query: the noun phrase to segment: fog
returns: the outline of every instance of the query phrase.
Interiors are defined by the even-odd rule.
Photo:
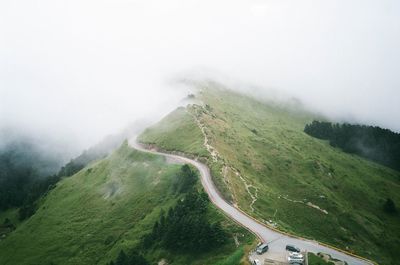
[[[245,90],[266,95],[272,92],[297,98],[308,108],[335,119],[372,124],[400,131],[400,79],[398,74],[400,58],[400,2],[396,0],[354,0],[316,1],[256,0],[186,1],[82,0],[43,0],[39,1],[1,0],[0,5],[0,128],[13,127],[28,133],[44,135],[73,144],[80,148],[89,146],[107,134],[116,132],[135,120],[155,120],[172,110],[188,92],[185,88],[177,89],[173,80],[190,76],[213,77]]]

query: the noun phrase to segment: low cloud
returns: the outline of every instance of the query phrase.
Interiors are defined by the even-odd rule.
[[[397,73],[400,59],[400,2],[395,0],[381,0],[296,1],[280,0],[268,1],[254,0],[188,1],[70,0],[15,1],[4,0],[0,5],[0,127],[12,126],[31,132],[44,133],[73,141],[80,147],[95,143],[104,135],[119,130],[132,121],[145,118],[156,119],[172,109],[187,92],[185,89],[174,89],[170,81],[177,76],[205,71],[241,84],[247,84],[266,94],[271,90],[300,99],[307,107],[333,118],[374,124],[400,131],[400,91],[400,80]]]

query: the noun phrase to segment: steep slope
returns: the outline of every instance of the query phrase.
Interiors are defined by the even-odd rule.
[[[182,118],[180,126],[176,125],[168,130],[159,131],[164,139],[172,139],[167,143],[157,140],[157,124],[152,129],[152,141],[147,142],[147,131],[139,138],[144,142],[154,144],[163,149],[185,152],[196,155],[187,146],[174,145],[175,142],[191,140],[200,147],[202,141],[209,152],[207,162],[212,169],[213,177],[218,187],[227,199],[254,217],[279,229],[325,242],[365,256],[384,264],[395,264],[400,244],[399,239],[400,233],[399,216],[385,214],[382,208],[386,198],[392,198],[396,205],[400,205],[400,173],[354,155],[350,155],[330,146],[327,142],[312,138],[303,132],[304,125],[316,117],[294,107],[286,108],[274,103],[264,103],[249,97],[226,90],[213,83],[202,83],[196,98],[204,104],[187,106],[186,111],[186,118],[193,117],[189,124],[197,124],[203,133],[202,137],[187,130],[180,132],[179,138],[174,137],[181,127],[188,126],[188,121]],[[167,116],[162,123],[166,124],[171,117]]]
[[[100,142],[84,151],[78,156],[72,159],[61,168],[64,159],[61,158],[69,153],[62,155],[56,155],[66,150],[63,148],[57,148],[58,144],[45,142],[42,140],[36,140],[32,137],[19,135],[17,131],[1,130],[0,135],[5,138],[0,145],[0,215],[5,219],[7,218],[13,222],[6,225],[7,229],[3,229],[0,223],[0,237],[5,236],[10,232],[10,228],[14,228],[19,222],[29,217],[35,213],[37,207],[36,203],[38,199],[54,187],[56,183],[64,177],[72,176],[93,161],[101,159],[105,157],[120,146],[124,140],[134,134],[133,128],[129,128],[117,134],[107,136]]]
[[[125,143],[109,157],[89,165],[70,178],[65,178],[45,197],[41,200],[39,210],[31,217],[22,223],[7,238],[0,240],[0,264],[30,264],[105,264],[115,259],[121,250],[128,252],[141,244],[143,237],[151,232],[154,225],[164,211],[166,212],[178,202],[182,196],[173,190],[182,165],[168,164],[163,157],[139,152],[132,149]],[[240,260],[243,254],[243,247],[254,239],[250,234],[228,220],[209,204],[207,211],[208,221],[212,223],[221,223],[227,237],[226,243],[212,251],[200,253],[194,261],[192,255],[177,251],[175,252],[158,247],[140,250],[148,261],[155,263],[164,257],[172,264],[210,264],[225,259],[231,255]],[[239,238],[239,246],[235,245],[234,236]]]
[[[31,188],[39,186],[50,178],[54,175],[63,163],[63,157],[53,150],[47,151],[42,145],[42,143],[24,136],[15,136],[11,133],[18,134],[14,131],[8,132],[1,130],[0,133],[0,212],[16,207],[20,207],[25,204],[28,199],[41,193]],[[9,140],[12,135],[14,139]]]

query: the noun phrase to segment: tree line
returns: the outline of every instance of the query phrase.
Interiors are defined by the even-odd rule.
[[[170,208],[167,213],[162,212],[159,218],[155,223],[150,233],[144,236],[138,246],[127,254],[122,249],[115,261],[111,261],[108,265],[147,265],[148,263],[142,255],[152,248],[160,247],[175,253],[196,254],[202,253],[222,246],[227,240],[227,235],[221,226],[219,222],[211,223],[208,218],[207,213],[210,202],[206,193],[197,191],[196,185],[198,178],[197,173],[187,165],[181,167],[173,185],[173,190],[178,199],[178,201],[175,206]]]
[[[210,203],[207,194],[203,192],[199,192],[196,188],[195,184],[198,179],[197,173],[191,169],[188,165],[183,165],[176,179],[175,190],[178,194],[183,192],[184,198],[180,199],[175,207],[169,209],[167,213],[162,213],[159,220],[155,223],[151,233],[146,236],[143,241],[145,247],[149,247],[155,244],[157,244],[171,251],[195,252],[197,253],[207,251],[223,244],[226,240],[226,236],[222,228],[219,223],[210,223],[207,217],[207,211]]]
[[[23,220],[28,218],[34,214],[36,210],[36,201],[53,188],[64,177],[72,176],[78,172],[91,162],[104,157],[121,144],[122,140],[121,136],[110,136],[98,144],[85,151],[80,155],[73,159],[58,170],[54,169],[55,174],[47,175],[41,171],[42,168],[55,168],[55,162],[41,154],[32,142],[17,141],[6,146],[0,150],[0,212],[12,208],[19,208],[19,219]]]
[[[192,191],[187,194],[175,207],[170,209],[166,214],[162,214],[159,220],[155,223],[151,233],[144,238],[144,246],[149,247],[154,245],[158,245],[173,252],[196,253],[205,252],[221,245],[226,241],[226,235],[219,223],[210,223],[207,218],[207,210],[209,202],[207,194]]]
[[[0,211],[6,210],[10,208],[20,207],[19,208],[20,219],[22,220],[31,215],[35,207],[35,201],[50,189],[54,184],[58,182],[59,178],[57,174],[49,176],[43,176],[35,166],[38,162],[36,157],[32,156],[25,151],[21,150],[16,150],[17,147],[13,146],[14,149],[8,149],[0,151]]]
[[[0,212],[12,208],[19,208],[19,219],[23,220],[33,215],[36,210],[36,201],[50,190],[55,187],[56,183],[62,178],[71,176],[83,168],[91,161],[99,157],[96,156],[90,156],[83,154],[85,158],[84,160],[80,159],[82,155],[77,158],[72,160],[63,167],[62,167],[58,173],[52,175],[46,176],[41,175],[35,167],[36,160],[24,155],[19,156],[17,162],[13,157],[13,151],[0,152]]]
[[[134,250],[133,250],[127,254],[122,250],[121,250],[118,255],[114,263],[114,261],[109,262],[107,265],[150,265],[150,264],[143,256],[143,255]]]
[[[320,139],[329,140],[330,145],[332,146],[341,148],[344,152],[356,154],[396,170],[400,170],[400,134],[389,130],[374,126],[356,125],[346,123],[342,124],[336,123],[318,121],[314,120],[312,123],[305,125],[304,132],[312,136]]]

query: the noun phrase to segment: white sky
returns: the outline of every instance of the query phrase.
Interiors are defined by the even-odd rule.
[[[400,0],[314,0],[291,1],[285,0],[212,0],[159,0],[132,1],[128,0],[0,0],[0,127],[11,125],[26,129],[65,137],[83,145],[94,143],[104,135],[116,131],[135,119],[146,117],[158,117],[174,107],[185,93],[167,85],[169,79],[202,69],[265,88],[264,94],[271,88],[299,98],[309,107],[335,118],[374,124],[400,131]]]

